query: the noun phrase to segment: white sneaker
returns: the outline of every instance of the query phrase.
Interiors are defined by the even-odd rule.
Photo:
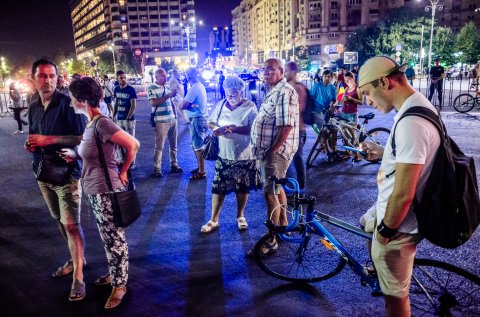
[[[19,130],[17,130],[14,132],[12,133],[16,135],[17,134],[24,134],[24,132]]]

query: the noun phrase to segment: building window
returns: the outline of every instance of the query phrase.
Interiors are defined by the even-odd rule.
[[[329,33],[329,38],[339,38],[339,33]]]

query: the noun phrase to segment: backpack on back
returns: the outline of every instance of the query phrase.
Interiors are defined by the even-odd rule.
[[[456,248],[469,240],[480,222],[480,202],[474,159],[465,155],[454,141],[448,136],[444,125],[439,116],[428,108],[416,106],[409,109],[398,119],[397,123],[406,116],[418,116],[432,123],[439,132],[441,141],[433,163],[432,171],[428,177],[423,195],[419,201],[415,196],[413,207],[417,220],[420,234],[435,245],[446,248]],[[392,137],[392,152],[395,157],[396,152],[395,139],[396,125]]]

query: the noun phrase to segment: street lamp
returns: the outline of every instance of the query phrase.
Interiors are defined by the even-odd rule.
[[[197,23],[194,17],[190,17],[187,21],[185,14],[183,17],[184,22],[180,22],[179,24],[182,29],[182,33],[185,33],[187,40],[187,50],[188,62],[189,66],[191,64],[190,51],[190,34],[195,32],[196,23]],[[203,25],[203,21],[201,20],[197,22],[200,26]],[[175,25],[175,21],[171,19],[170,23],[171,25]]]
[[[429,53],[428,54],[428,66],[430,69],[431,65],[432,47],[434,23],[435,14],[437,10],[442,11],[444,7],[444,6],[439,4],[439,0],[429,0],[430,2],[430,6],[425,6],[425,11],[427,12],[431,11],[432,13],[431,25],[430,34]]]
[[[115,75],[116,77],[117,70],[116,63],[115,54],[114,47],[113,45],[109,45],[108,48],[111,51],[113,55],[113,59],[114,69]]]

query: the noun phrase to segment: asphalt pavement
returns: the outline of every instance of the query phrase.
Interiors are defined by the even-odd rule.
[[[85,231],[87,268],[84,272],[88,295],[82,302],[72,303],[67,299],[71,278],[51,278],[50,273],[68,259],[68,249],[47,209],[33,176],[31,168],[31,155],[22,149],[26,135],[11,135],[16,128],[16,122],[9,116],[0,119],[0,316],[209,316],[382,316],[384,310],[382,298],[372,297],[368,288],[360,285],[359,280],[347,267],[338,275],[326,281],[304,286],[295,285],[277,280],[261,271],[253,261],[245,256],[259,237],[264,233],[265,205],[261,191],[251,192],[245,213],[250,228],[244,232],[237,231],[235,199],[232,195],[227,197],[220,219],[220,229],[208,235],[200,234],[200,227],[209,219],[211,206],[211,187],[214,167],[212,162],[207,162],[207,179],[190,181],[188,171],[196,167],[193,153],[189,145],[188,125],[179,124],[179,164],[186,171],[182,174],[169,174],[168,153],[165,147],[162,178],[152,178],[152,166],[154,134],[148,122],[149,106],[145,99],[138,101],[137,120],[137,137],[141,143],[134,175],[144,212],[139,220],[127,229],[130,257],[128,292],[123,304],[113,312],[104,311],[103,306],[110,291],[109,287],[95,287],[93,281],[107,271],[106,259],[93,216],[86,206],[82,213],[82,225]],[[347,161],[332,163],[318,161],[318,165],[308,170],[307,193],[318,198],[317,209],[357,225],[359,217],[375,202],[377,164]],[[443,118],[449,132],[465,152],[473,156],[480,172],[480,117],[478,112],[470,116],[444,111]],[[467,269],[480,276],[479,251],[480,235],[478,231],[471,240],[455,250],[447,250],[436,247],[424,241],[419,245],[418,256],[439,259]],[[333,229],[345,246],[362,262],[368,261],[364,239]],[[376,116],[370,123],[371,128],[378,126],[391,127],[394,113],[385,115],[376,112]],[[309,129],[305,158],[313,143],[315,134]],[[371,108],[361,107],[360,113],[370,112]]]

